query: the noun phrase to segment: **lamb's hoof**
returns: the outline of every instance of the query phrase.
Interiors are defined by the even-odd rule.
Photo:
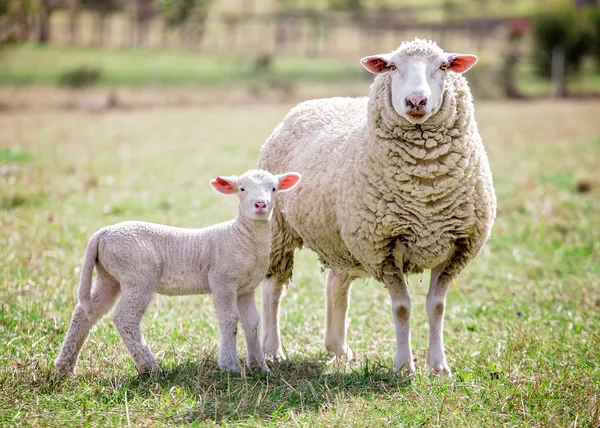
[[[219,367],[222,372],[224,373],[237,374],[241,374],[241,366],[238,362],[237,364],[231,363],[219,363]]]
[[[75,366],[64,362],[59,362],[58,359],[55,363],[55,368],[59,374],[65,376],[70,375],[74,375],[75,370]]]
[[[164,372],[162,368],[156,363],[152,364],[147,364],[142,366],[136,367],[137,370],[139,375],[162,375]]]
[[[452,376],[451,371],[448,365],[445,361],[441,362],[435,363],[431,365],[430,366],[433,374],[437,376],[444,375],[450,377]]]
[[[270,374],[270,370],[265,362],[264,364],[248,366],[249,371],[252,375],[257,374]]]
[[[353,361],[354,357],[353,353],[347,344],[338,347],[326,346],[327,351],[331,354],[334,360],[344,360],[347,362]]]
[[[401,363],[395,362],[394,367],[401,373],[405,373],[408,375],[414,375],[416,371],[414,363],[411,359],[409,362],[403,362]]]
[[[279,350],[275,352],[265,352],[265,359],[268,361],[276,362],[280,362],[286,360],[286,357],[282,350]]]

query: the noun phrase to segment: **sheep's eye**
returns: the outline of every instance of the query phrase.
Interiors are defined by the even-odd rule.
[[[242,187],[241,186],[240,191],[244,192],[245,190],[246,189]]]
[[[274,188],[273,186],[272,191],[275,192],[276,190],[275,186]]]
[[[392,63],[390,63],[389,62],[388,67],[390,71],[397,69],[396,65]]]
[[[448,69],[448,62],[444,62],[440,65],[440,69],[444,71]]]

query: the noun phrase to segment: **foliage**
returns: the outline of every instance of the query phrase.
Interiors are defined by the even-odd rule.
[[[563,5],[563,6],[539,12],[533,19],[533,61],[539,76],[550,77],[551,73],[552,53],[555,48],[561,48],[565,55],[565,67],[567,74],[576,74],[580,71],[583,60],[590,53],[594,35],[587,19],[587,14],[580,12],[572,6]]]
[[[593,39],[591,47],[591,53],[595,60],[598,69],[600,69],[600,6],[598,7],[591,7],[586,9],[587,17],[593,36]]]
[[[41,4],[39,0],[0,0],[0,47],[4,44],[25,42],[28,39],[30,30],[30,17],[39,12]]]
[[[58,85],[76,89],[91,86],[99,82],[102,73],[100,68],[91,66],[80,66],[67,71],[60,75],[58,81]]]
[[[364,0],[327,0],[329,8],[332,10],[340,11],[351,12],[355,14],[359,14],[365,10]]]
[[[101,12],[113,12],[119,10],[122,6],[122,2],[119,0],[77,0],[80,5],[84,8]]]
[[[182,26],[185,22],[190,22],[195,25],[202,26],[206,19],[213,0],[155,0],[156,4],[166,18],[168,25],[175,27]]]

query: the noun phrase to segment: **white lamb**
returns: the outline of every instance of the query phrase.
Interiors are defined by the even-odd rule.
[[[363,58],[362,65],[377,76],[366,98],[333,98],[307,101],[296,106],[275,129],[262,149],[259,166],[272,171],[296,170],[306,176],[297,191],[280,199],[275,208],[271,262],[263,288],[263,348],[268,357],[283,358],[278,321],[281,292],[292,276],[294,249],[304,246],[315,251],[324,266],[331,269],[327,279],[326,349],[331,353],[348,358],[353,357],[346,341],[346,324],[350,285],[354,278],[370,276],[384,283],[391,296],[397,343],[395,367],[415,371],[410,341],[410,321],[411,305],[404,275],[432,270],[427,302],[430,330],[430,338],[427,363],[437,373],[450,373],[443,346],[443,318],[446,294],[452,281],[479,252],[489,235],[495,217],[496,202],[488,160],[474,119],[472,97],[463,73],[477,62],[475,55],[446,54],[433,42],[416,39],[402,43],[395,52]]]
[[[260,369],[268,371],[258,337],[259,318],[254,299],[254,290],[266,274],[271,244],[270,221],[276,193],[292,189],[301,177],[296,173],[274,175],[262,170],[252,170],[239,177],[218,177],[210,182],[215,191],[225,194],[237,194],[239,198],[238,215],[234,220],[199,229],[180,228],[142,222],[125,222],[102,228],[92,236],[86,250],[78,293],[79,302],[74,311],[69,329],[55,364],[61,374],[73,373],[79,353],[93,325],[117,302],[113,317],[113,321],[139,372],[150,372],[159,368],[144,340],[140,327],[140,322],[155,292],[166,295],[213,294],[214,305],[220,328],[219,368],[224,371],[241,372],[236,347],[236,336],[239,314],[244,332],[247,351],[247,365],[250,370]],[[94,289],[90,292],[94,266],[97,273]]]

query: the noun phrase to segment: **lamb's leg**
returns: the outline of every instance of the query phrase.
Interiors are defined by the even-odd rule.
[[[410,373],[414,373],[415,369],[411,347],[410,317],[411,311],[411,305],[410,298],[404,276],[403,274],[389,274],[383,276],[383,281],[387,288],[390,294],[392,302],[392,308],[396,331],[397,350],[394,365],[399,370],[404,368]]]
[[[221,285],[214,288],[213,301],[217,318],[220,326],[220,343],[218,364],[220,369],[225,372],[241,373],[241,366],[237,354],[237,346],[236,341],[238,321],[239,321],[236,305],[236,297],[234,293],[227,290],[234,290],[236,286]]]
[[[428,365],[435,373],[451,375],[450,369],[447,363],[443,343],[443,320],[445,308],[445,299],[450,283],[438,280],[445,267],[445,264],[432,269],[429,290],[427,297],[426,304],[429,321],[429,345],[427,361]]]
[[[281,343],[279,320],[280,302],[285,283],[275,276],[273,276],[263,281],[262,286],[262,310],[263,324],[262,347],[266,357],[277,360],[281,360],[285,359]]]
[[[58,372],[62,374],[74,373],[76,363],[82,347],[86,340],[91,329],[100,319],[104,315],[110,310],[119,294],[120,288],[118,283],[97,276],[94,288],[91,295],[91,305],[92,313],[88,316],[84,311],[82,307],[78,304],[73,313],[69,328],[62,346],[58,357],[55,362],[55,366]]]
[[[244,331],[247,353],[247,366],[252,371],[260,369],[264,372],[269,372],[260,343],[259,333],[260,319],[256,306],[254,296],[254,291],[252,291],[237,297],[237,305],[242,327]]]
[[[325,344],[327,351],[338,357],[343,357],[348,360],[352,359],[353,354],[346,341],[347,329],[347,318],[350,295],[351,282],[354,279],[345,272],[337,272],[330,270],[327,277],[327,287],[326,291],[327,295],[326,321]]]
[[[139,373],[147,373],[160,369],[144,339],[140,326],[142,318],[153,296],[153,291],[149,286],[133,285],[123,286],[122,295],[117,304],[113,316],[113,321],[117,330],[130,354]]]

